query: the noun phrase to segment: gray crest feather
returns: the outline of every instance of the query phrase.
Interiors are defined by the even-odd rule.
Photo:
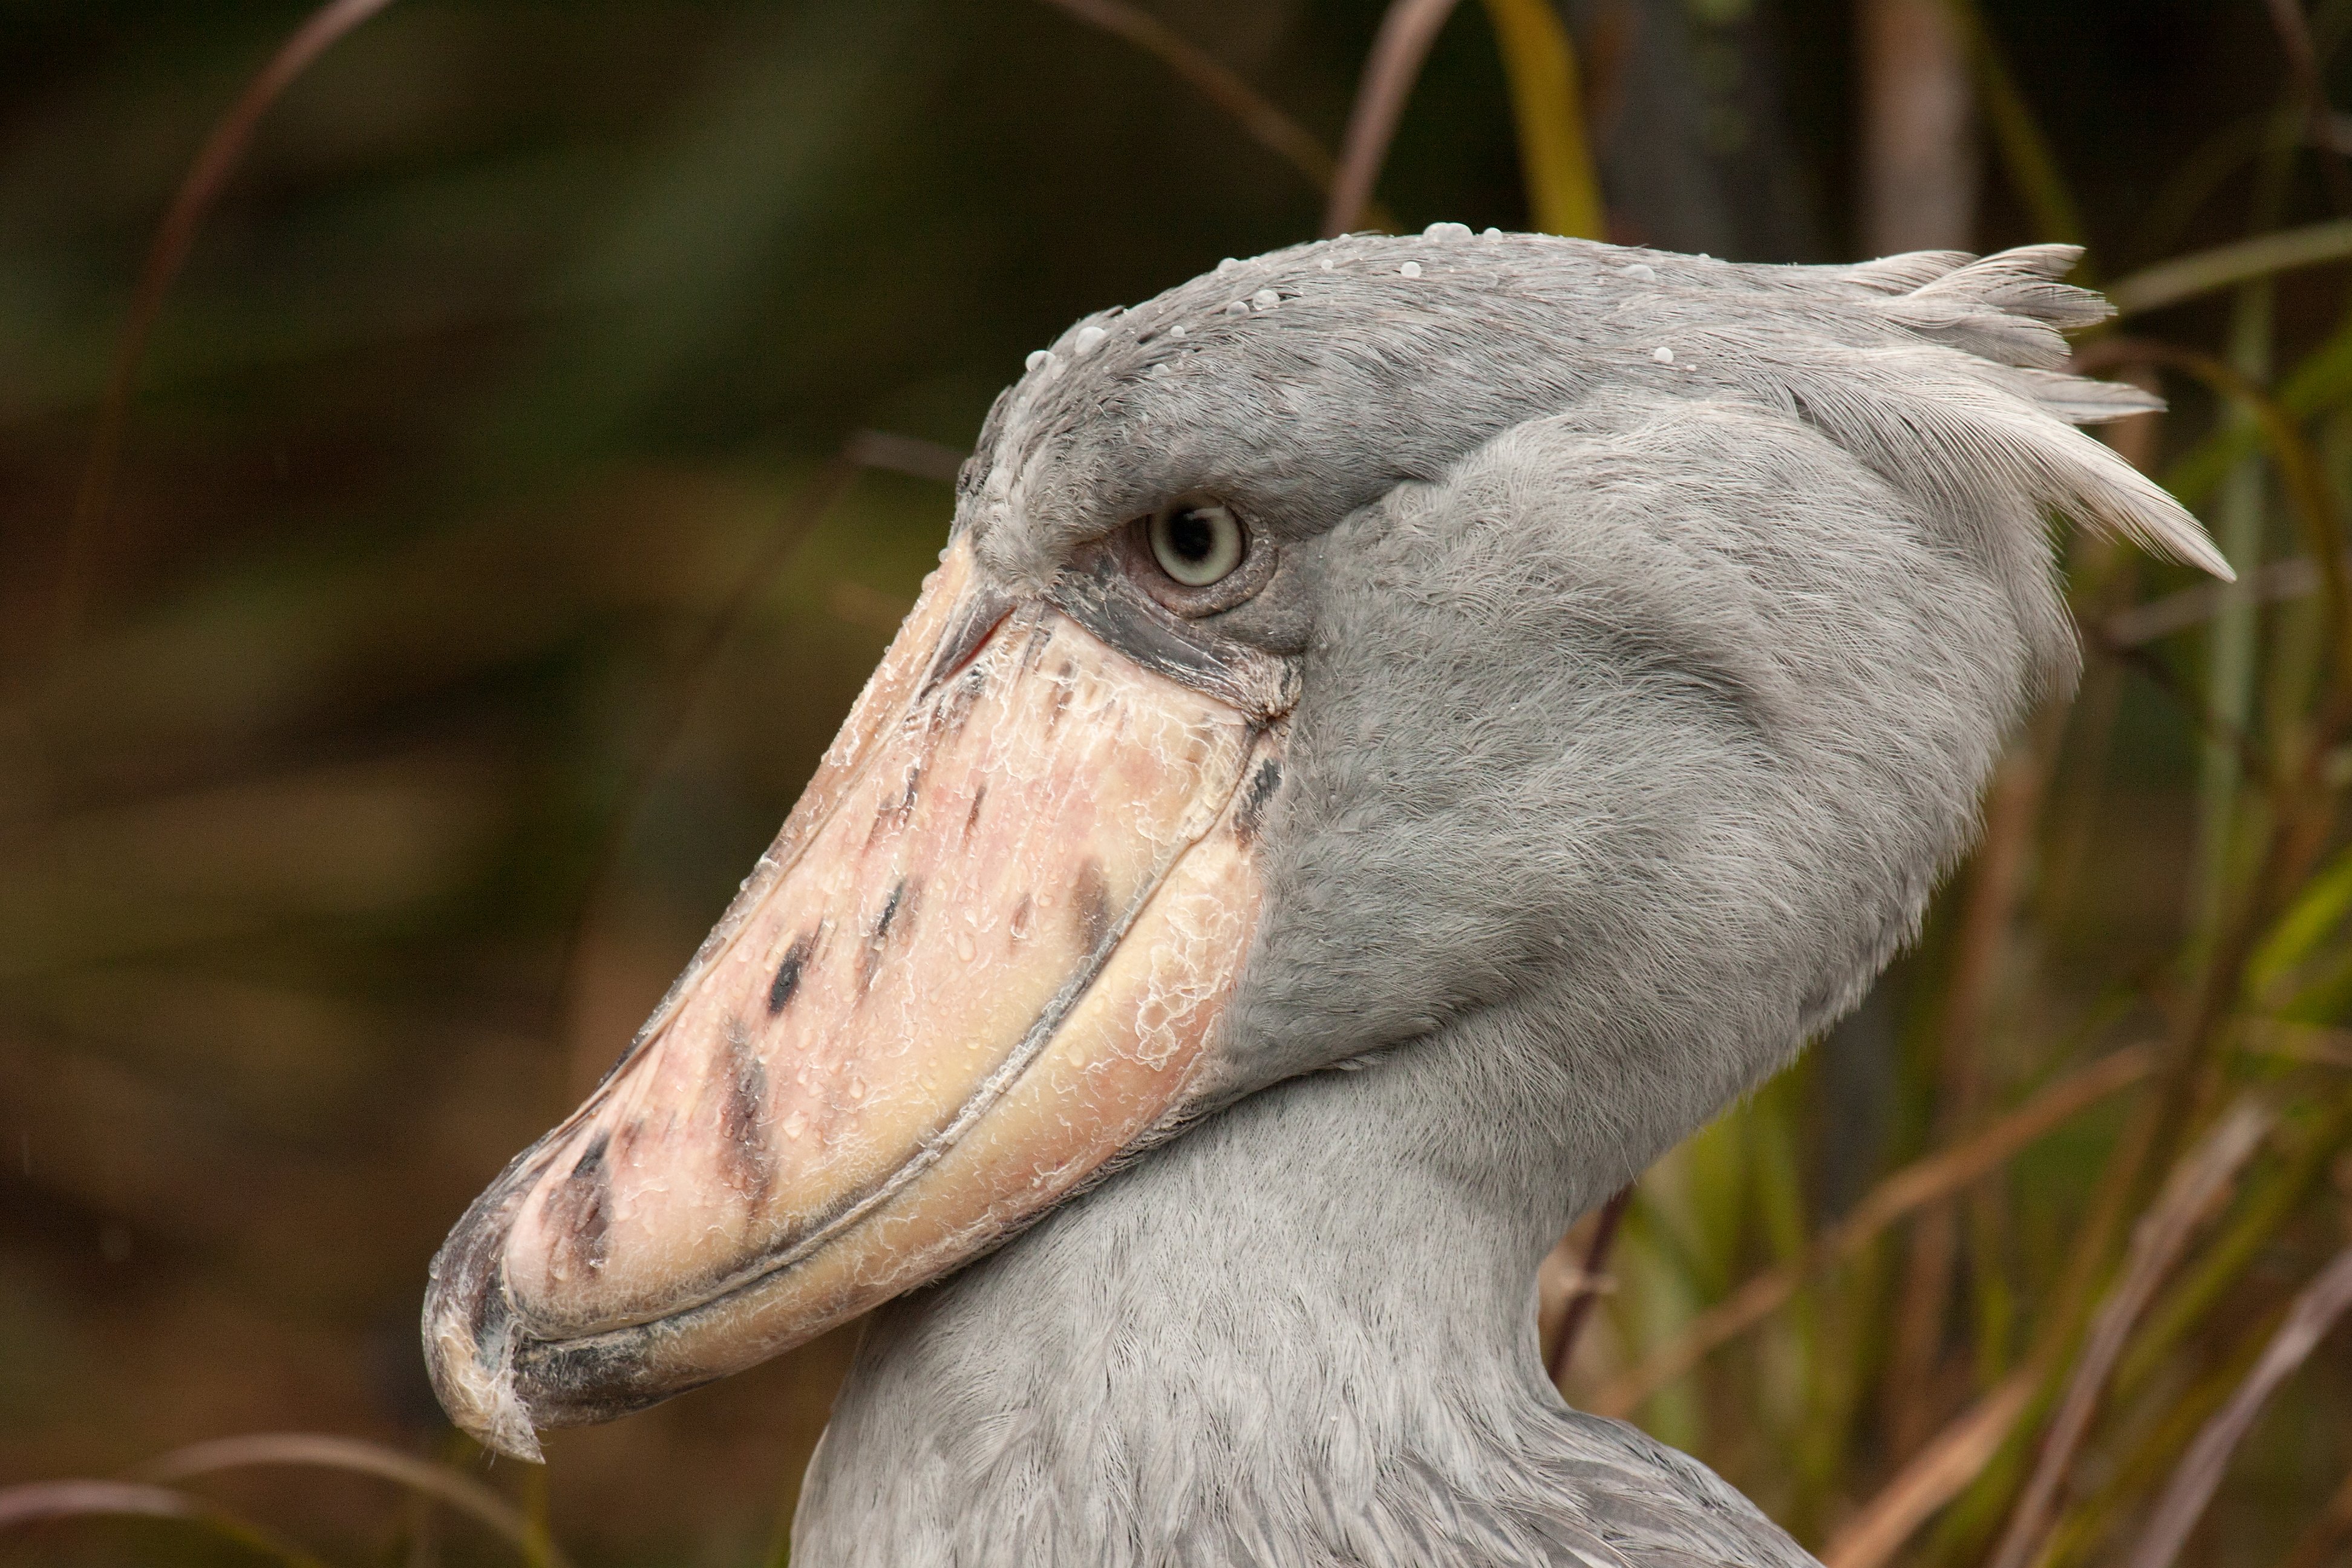
[[[1972,253],[1955,250],[1936,250],[1903,253],[1838,269],[1845,279],[1883,293],[1907,294],[1974,259]]]
[[[1779,389],[1793,408],[1816,424],[1851,455],[1961,527],[1966,520],[2011,516],[2018,500],[2036,513],[2056,513],[2120,535],[2152,552],[2232,581],[2235,573],[2194,518],[2176,500],[2107,446],[2079,432],[2074,425],[2144,410],[2156,402],[2135,387],[2117,390],[2085,378],[1990,366],[1981,357],[1945,347],[1891,345],[1851,351],[1833,374],[1791,377]]]
[[[2095,325],[2114,313],[2103,296],[2058,281],[2080,258],[2079,246],[2052,244],[2020,247],[1975,260],[1957,252],[1914,252],[1844,270],[1845,279],[1895,296],[1879,309],[1908,332],[1968,356],[1954,367],[1990,395],[1979,395],[1923,361],[1897,362],[1891,374],[1868,376],[1853,396],[1842,398],[1841,444],[1891,478],[1887,461],[1922,463],[1938,490],[1953,485],[1980,492],[1985,474],[1999,474],[2040,507],[2117,533],[2147,550],[2232,581],[2235,574],[2195,520],[2172,498],[2105,446],[2050,425],[2102,423],[2164,407],[2162,399],[2132,385],[2063,374],[2070,353],[2062,333]]]
[[[2095,425],[2165,409],[2165,399],[2128,383],[2105,381],[2057,372],[2015,368],[2000,379],[2019,394],[2056,416],[2076,425]]]
[[[1064,542],[1106,531],[1165,491],[1214,473],[1222,482],[1252,483],[1319,528],[1405,479],[1432,477],[1508,427],[1627,387],[1668,382],[1698,397],[1733,393],[1815,423],[1850,454],[1955,528],[2032,532],[1998,549],[2040,548],[2042,520],[2060,513],[2227,579],[2231,570],[2189,513],[2105,446],[2070,428],[2161,406],[2139,389],[2069,374],[2064,336],[2111,313],[2100,295],[2057,281],[2080,258],[2078,247],[2038,244],[1977,258],[1959,252],[1919,252],[1844,268],[1752,266],[1541,236],[1348,237],[1232,264],[1130,310],[1099,313],[1076,324],[1000,402],[967,494],[968,513],[1017,502],[1054,523],[1034,538]],[[1031,487],[1045,472],[1063,476],[1062,495]],[[1236,397],[1260,422],[1235,428]],[[972,494],[984,473],[1001,489],[993,497]]]
[[[1946,271],[1885,307],[1885,314],[1915,332],[2000,363],[2049,370],[2063,367],[2070,355],[2062,333],[2093,326],[2111,316],[2113,308],[2098,294],[2055,281],[2079,259],[2080,247],[2043,244],[2005,251]]]

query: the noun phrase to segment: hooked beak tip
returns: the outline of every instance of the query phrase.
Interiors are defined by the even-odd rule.
[[[502,1345],[486,1361],[468,1342],[450,1342],[446,1335],[437,1336],[432,1369],[436,1392],[453,1423],[484,1446],[508,1457],[534,1463],[545,1462],[529,1412],[516,1388],[513,1367]]]
[[[460,1394],[447,1383],[442,1384],[444,1404],[459,1427],[488,1449],[513,1458],[543,1465],[544,1456],[526,1408],[514,1390],[511,1367],[502,1365],[495,1368],[472,1367],[477,1375]]]
[[[517,1386],[513,1337],[517,1325],[506,1300],[494,1254],[474,1245],[435,1259],[424,1304],[423,1341],[428,1373],[440,1403],[455,1425],[494,1452],[534,1463],[545,1462],[531,1415]]]

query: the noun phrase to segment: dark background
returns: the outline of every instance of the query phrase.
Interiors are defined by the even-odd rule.
[[[143,360],[79,616],[62,632],[55,604],[103,391],[142,258],[197,144],[307,8],[296,4],[5,0],[0,30],[0,1482],[115,1471],[197,1438],[280,1428],[353,1434],[454,1461],[526,1498],[536,1479],[472,1460],[431,1403],[414,1331],[426,1258],[468,1197],[602,1072],[772,833],[943,540],[950,495],[936,479],[868,473],[812,519],[821,464],[866,428],[966,448],[993,393],[1073,318],[1316,231],[1320,194],[1155,59],[1039,0],[402,1],[337,45],[277,103],[200,234]],[[1765,262],[1871,254],[1862,192],[1862,47],[1849,0],[1584,0],[1570,6],[1613,238]],[[2098,278],[2334,210],[2324,156],[2288,155],[2265,196],[2257,146],[2288,89],[2279,38],[2263,0],[1984,0],[1978,14],[2079,204]],[[1948,973],[1948,911],[1859,1027],[1645,1194],[1586,1372],[1595,1379],[1937,1139],[1930,1015]],[[2188,940],[2197,724],[2152,680],[2116,677],[2095,771],[2063,761],[2034,863],[2072,868],[2067,902],[2023,901],[1986,1095],[2000,1101],[2121,1021],[2162,1012],[2166,967]],[[585,1563],[734,1563],[764,1561],[847,1352],[847,1331],[618,1426],[554,1436],[544,1506]],[[1878,1411],[1899,1238],[1818,1311],[1796,1373],[1768,1346],[1644,1407],[1651,1426],[1720,1464],[1816,1545],[1904,1457]],[[1398,223],[1528,224],[1503,67],[1477,3],[1446,26],[1402,121],[1380,193]],[[1148,6],[1335,146],[1381,10],[1368,0],[1155,0]],[[2336,1347],[2252,1447],[2197,1549],[2213,1561],[2276,1562],[2352,1462]],[[224,1478],[213,1491],[341,1561],[492,1561],[488,1538],[428,1528],[375,1481],[310,1473]],[[2013,1312],[2030,1320],[2116,1129],[2096,1120],[2014,1187]],[[0,1537],[0,1561],[246,1561],[177,1527],[97,1524]],[[1956,1410],[2022,1342],[1987,1324],[1981,1260],[1963,1263],[1931,1409]],[[1972,248],[2056,237],[1985,134]],[[2282,280],[2274,340],[2282,368],[2335,328],[2340,281],[2322,268]],[[2213,1314],[2233,1328],[2283,1301],[2319,1255],[2289,1247]],[[1781,1429],[1826,1420],[1807,1400],[1851,1384],[1834,1440],[1791,1480]],[[2228,298],[2158,317],[2168,337],[2217,347]],[[2216,416],[2186,383],[2159,450],[2187,451]],[[1788,1202],[1753,1202],[1772,1129]],[[2157,597],[2188,578],[2149,566],[2126,596]],[[1916,1548],[1973,1562],[1982,1530]],[[2159,651],[2195,684],[2195,633]],[[2352,18],[2339,3],[2314,14],[2323,46]],[[2323,1181],[2314,1237],[2339,1226]]]

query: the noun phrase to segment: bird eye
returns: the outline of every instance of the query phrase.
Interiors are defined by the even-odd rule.
[[[1164,509],[1150,519],[1146,534],[1156,564],[1178,584],[1193,588],[1206,587],[1223,580],[1241,565],[1246,552],[1246,542],[1241,523],[1229,508],[1215,501],[1184,503]]]

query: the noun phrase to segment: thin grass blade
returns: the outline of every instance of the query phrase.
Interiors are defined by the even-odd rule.
[[[1901,1471],[1838,1529],[1821,1553],[1823,1568],[1881,1568],[1923,1523],[1974,1481],[1994,1457],[2030,1404],[2040,1373],[2031,1366],[2011,1374],[1933,1436]]]
[[[2081,245],[2087,243],[2086,227],[2051,145],[2031,107],[1998,50],[1974,0],[1946,0],[1956,25],[1968,44],[1977,75],[1979,97],[2006,173],[2028,207],[2039,239]],[[2077,277],[2086,283],[2093,277],[2087,255]]]
[[[2232,1452],[2273,1392],[2299,1367],[2352,1301],[2352,1248],[2347,1248],[2300,1294],[2260,1360],[2225,1405],[2208,1421],[2176,1469],[2139,1539],[2126,1559],[2126,1568],[2169,1568],[2218,1486]]]
[[[1589,1406],[1600,1414],[1622,1416],[1699,1363],[1707,1354],[1769,1315],[1790,1298],[1804,1279],[1835,1261],[1853,1256],[1894,1223],[1925,1205],[1966,1186],[2090,1107],[2148,1075],[2154,1064],[2153,1052],[2135,1046],[2110,1054],[2046,1087],[2025,1103],[1962,1141],[1893,1174],[1864,1196],[1846,1217],[1822,1233],[1801,1258],[1752,1278],[1597,1392]]]
[[[156,1481],[179,1481],[227,1469],[271,1466],[311,1467],[336,1469],[387,1480],[434,1500],[471,1519],[514,1545],[537,1568],[572,1568],[562,1551],[507,1500],[480,1482],[454,1470],[371,1442],[331,1434],[261,1434],[203,1442],[172,1451],[142,1468],[140,1475]]]
[[[1546,1349],[1546,1367],[1554,1385],[1559,1385],[1571,1361],[1583,1327],[1601,1294],[1610,1288],[1604,1272],[1609,1256],[1636,1189],[1631,1183],[1608,1200],[1598,1217],[1552,1342]]]
[[[285,90],[335,43],[386,7],[392,0],[329,0],[290,35],[214,127],[173,199],[152,243],[123,328],[77,501],[62,551],[53,605],[52,658],[71,644],[85,608],[97,542],[104,530],[124,427],[140,363],[165,300],[214,205],[241,161],[259,121]]]
[[[135,1482],[98,1479],[67,1479],[26,1484],[0,1489],[0,1531],[44,1523],[105,1518],[135,1518],[184,1521],[205,1527],[258,1553],[277,1559],[293,1568],[323,1568],[319,1560],[209,1502],[163,1487]]]
[[[1384,16],[1365,68],[1345,133],[1339,168],[1330,187],[1321,231],[1326,237],[1346,233],[1363,222],[1401,115],[1435,38],[1458,0],[1393,0]]]
[[[1219,60],[1153,16],[1121,0],[1045,0],[1072,17],[1128,42],[1160,61],[1169,70],[1228,113],[1255,140],[1298,170],[1319,192],[1330,189],[1336,166],[1332,155],[1321,142]]]
[[[2165,309],[2221,289],[2289,271],[2352,259],[2352,217],[2277,231],[2211,247],[2148,267],[2122,279],[2104,291],[2121,317]]]
[[[1992,1562],[1992,1568],[2024,1568],[2033,1559],[2116,1363],[2125,1349],[2130,1331],[2204,1216],[2223,1195],[2275,1122],[2274,1113],[2250,1097],[2237,1101],[2173,1171],[2158,1198],[2136,1226],[2123,1272],[2095,1317],[2034,1469]]]
[[[2248,986],[2256,995],[2266,992],[2284,975],[2312,955],[2352,910],[2352,850],[2347,850],[2307,883],[2248,962]]]

